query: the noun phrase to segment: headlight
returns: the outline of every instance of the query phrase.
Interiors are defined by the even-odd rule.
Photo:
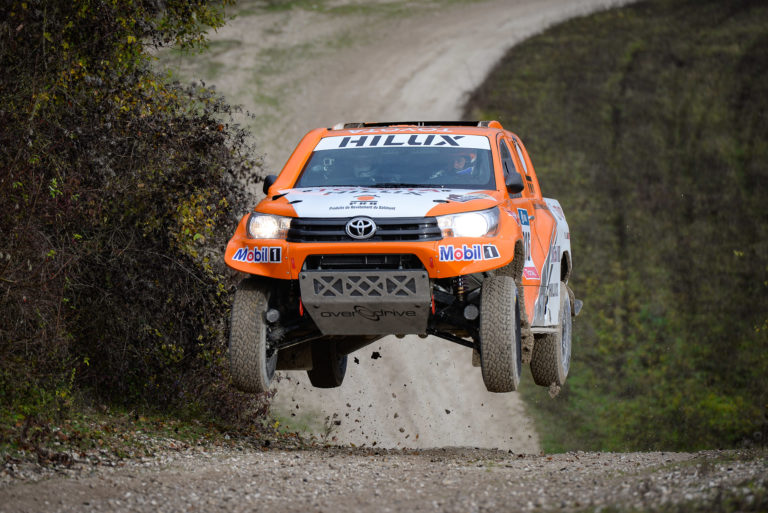
[[[250,239],[284,239],[290,226],[291,218],[266,214],[252,213],[248,219],[247,228],[247,232]]]
[[[440,227],[443,237],[490,237],[496,235],[498,229],[499,213],[498,208],[495,207],[487,210],[442,216],[437,216],[438,226]]]

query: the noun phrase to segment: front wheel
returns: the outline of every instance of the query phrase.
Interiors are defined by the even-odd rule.
[[[263,317],[268,308],[271,291],[267,280],[256,278],[247,278],[240,283],[235,293],[231,314],[229,345],[230,368],[234,385],[243,392],[262,393],[268,391],[275,372],[277,361],[277,350],[269,348],[267,341],[267,326]]]
[[[542,386],[549,386],[554,383],[558,386],[564,385],[569,369],[571,355],[572,335],[572,323],[571,306],[569,292],[565,283],[560,282],[560,308],[558,325],[555,332],[536,339],[531,361],[531,371],[535,384]]]
[[[508,276],[496,276],[485,279],[482,284],[480,318],[480,364],[485,385],[489,392],[508,392],[517,390],[519,384],[522,364],[521,357],[521,336],[520,313],[516,286],[513,278]]]

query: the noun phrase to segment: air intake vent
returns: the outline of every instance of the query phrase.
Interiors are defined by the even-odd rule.
[[[419,217],[417,218],[372,218],[376,226],[376,231],[373,237],[361,240],[354,239],[346,233],[346,224],[352,218],[293,218],[287,237],[288,242],[373,242],[396,241],[430,241],[443,239],[435,217]]]
[[[329,254],[327,255],[310,255],[306,259],[302,270],[353,270],[357,269],[364,270],[425,270],[419,258],[412,254]]]

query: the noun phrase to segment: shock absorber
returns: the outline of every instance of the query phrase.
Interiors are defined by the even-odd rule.
[[[465,280],[465,276],[459,276],[454,279],[454,288],[457,298],[460,303],[463,303],[465,299],[465,286],[466,288]]]

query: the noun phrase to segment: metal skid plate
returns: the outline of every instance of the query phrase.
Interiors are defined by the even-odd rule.
[[[322,333],[328,335],[417,334],[426,332],[431,300],[429,279],[426,271],[308,271],[300,273],[299,280],[302,300],[306,310]]]

